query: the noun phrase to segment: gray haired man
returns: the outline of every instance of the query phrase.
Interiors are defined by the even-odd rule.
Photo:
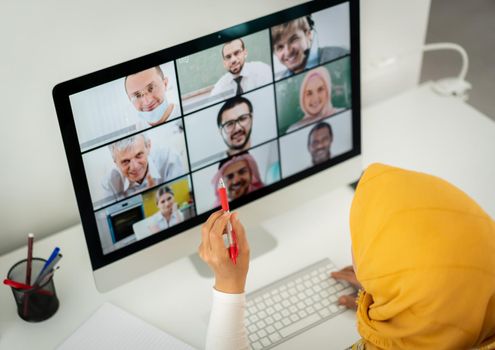
[[[151,141],[144,132],[116,142],[108,146],[114,162],[116,166],[108,175],[102,183],[102,187],[107,193],[107,198],[112,196],[116,199],[124,198],[160,184],[184,174],[183,166],[179,155],[170,149],[161,149],[152,157],[150,153],[151,147]]]

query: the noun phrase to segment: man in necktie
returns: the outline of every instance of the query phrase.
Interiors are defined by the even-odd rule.
[[[272,70],[268,64],[261,62],[245,62],[248,56],[248,52],[243,40],[239,38],[224,44],[221,50],[223,65],[227,72],[218,80],[211,91],[210,96],[214,96],[222,98],[227,98],[240,95],[257,87],[271,83],[272,79]]]

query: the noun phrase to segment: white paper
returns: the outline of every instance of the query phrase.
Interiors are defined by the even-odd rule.
[[[172,349],[177,350],[194,350],[194,348],[159,329],[134,316],[110,303],[105,303],[83,324],[67,339],[56,349],[61,350],[106,350],[110,349],[131,350],[139,349],[154,350]]]

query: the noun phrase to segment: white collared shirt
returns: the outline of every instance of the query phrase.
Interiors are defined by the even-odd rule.
[[[150,224],[149,226],[150,232],[155,233],[166,229],[177,224],[182,222],[184,220],[181,212],[178,210],[172,212],[171,216],[169,221],[167,221],[160,211],[154,214],[150,217]]]
[[[246,62],[238,76],[229,72],[225,73],[218,81],[215,85],[210,94],[212,96],[224,93],[228,96],[221,96],[224,98],[235,96],[237,89],[237,84],[233,79],[239,76],[242,76],[241,85],[243,92],[246,92],[262,85],[269,84],[272,80],[272,71],[269,65],[262,62]],[[231,90],[231,94],[227,93]]]

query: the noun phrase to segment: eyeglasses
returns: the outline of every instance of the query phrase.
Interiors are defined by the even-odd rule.
[[[137,101],[141,102],[144,97],[149,94],[151,94],[156,91],[158,87],[155,82],[151,82],[151,83],[147,85],[144,89],[137,91],[130,96],[130,99],[133,104]]]
[[[228,133],[232,132],[235,128],[235,125],[238,124],[242,127],[247,127],[251,121],[252,116],[251,113],[241,114],[238,118],[231,120],[230,120],[221,125],[221,127],[220,127],[224,132]]]

